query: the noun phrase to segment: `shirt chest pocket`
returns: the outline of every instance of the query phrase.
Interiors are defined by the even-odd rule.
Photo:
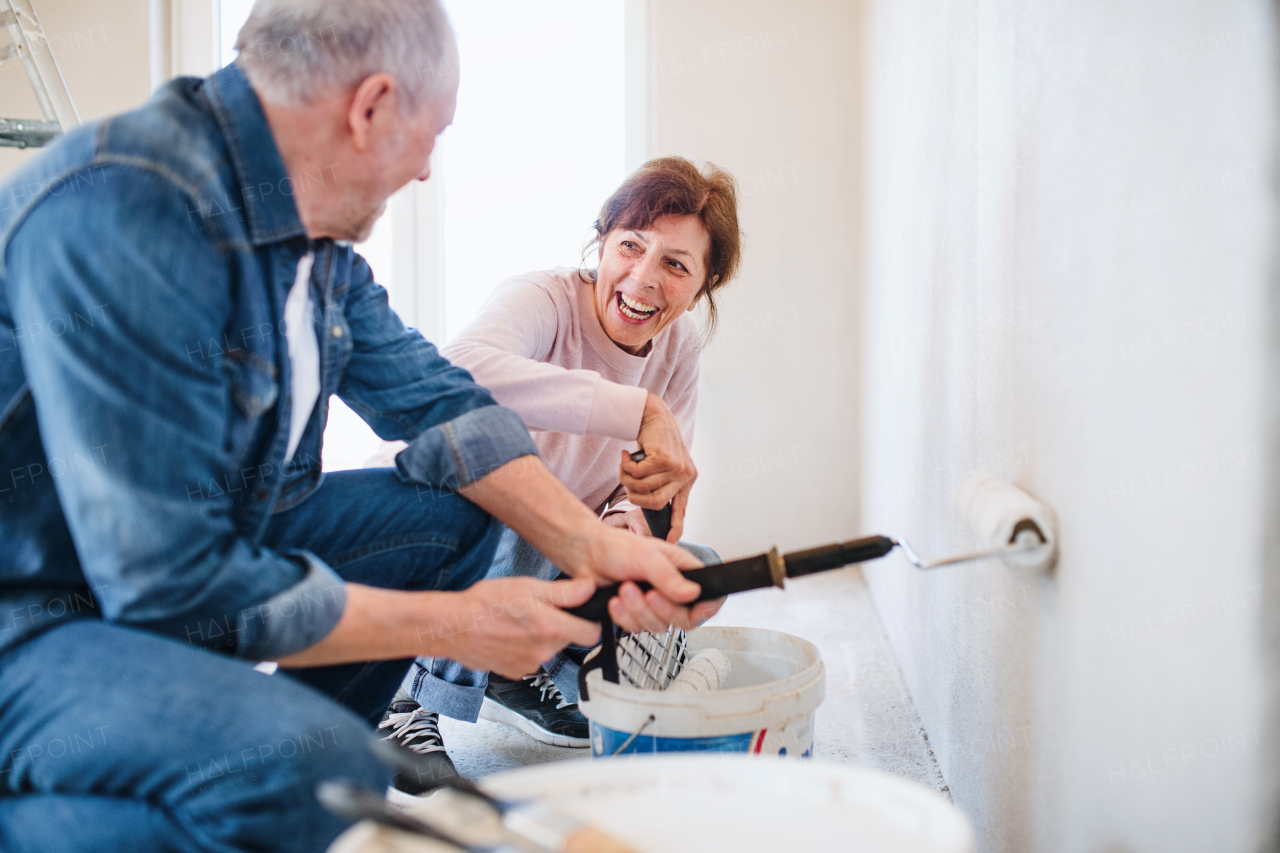
[[[227,433],[229,451],[236,460],[242,461],[256,443],[254,439],[261,426],[262,417],[274,407],[279,397],[279,384],[277,380],[275,366],[245,349],[231,351],[223,367],[228,376],[232,406]]]

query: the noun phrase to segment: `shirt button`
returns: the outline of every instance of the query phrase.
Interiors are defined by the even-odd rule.
[[[335,324],[331,329],[331,333],[334,338],[339,338],[342,336],[343,332],[341,327]]]

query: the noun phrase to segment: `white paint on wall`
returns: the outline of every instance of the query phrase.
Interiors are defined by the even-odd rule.
[[[1019,576],[998,565],[917,574],[892,558],[866,572],[883,621],[955,801],[973,819],[983,851],[1248,851],[1256,828],[1263,716],[1260,628],[1265,491],[1266,345],[1274,226],[1274,47],[1268,6],[1261,2],[1128,4],[985,0],[946,4],[876,0],[868,23],[867,208],[862,484],[865,527],[909,536],[918,549],[936,555],[973,544],[953,508],[954,487],[974,467],[992,468],[1055,507],[1061,519],[1062,558],[1052,578]]]

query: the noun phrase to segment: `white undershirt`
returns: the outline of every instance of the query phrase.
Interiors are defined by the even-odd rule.
[[[287,296],[284,314],[286,339],[291,365],[291,415],[289,437],[285,460],[291,459],[299,443],[319,396],[320,390],[320,367],[318,342],[312,317],[312,303],[309,283],[313,262],[313,255],[308,253],[299,260],[294,284]]]

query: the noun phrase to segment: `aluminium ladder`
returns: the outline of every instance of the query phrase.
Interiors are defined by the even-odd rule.
[[[0,49],[0,64],[15,58],[20,61],[43,114],[44,119],[0,119],[0,147],[41,147],[61,133],[80,124],[78,115],[42,27],[30,0],[0,0],[0,28],[7,30],[11,43]]]

